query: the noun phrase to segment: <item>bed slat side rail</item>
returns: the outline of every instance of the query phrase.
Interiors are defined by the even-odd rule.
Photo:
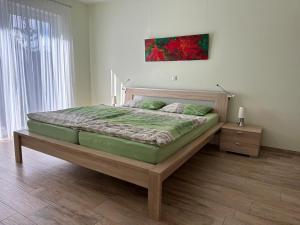
[[[215,133],[220,130],[224,123],[222,122],[221,122],[211,128],[198,138],[183,148],[174,155],[161,163],[150,169],[153,173],[160,174],[161,178],[162,182],[163,181],[167,178],[173,173],[187,161],[202,148],[210,141],[211,141]]]
[[[149,170],[154,165],[146,163],[114,155],[100,151],[93,150],[79,145],[64,142],[31,133],[25,130],[23,131],[14,132],[14,137],[18,138],[20,146],[28,147],[29,148],[76,164],[114,177],[127,181],[146,188],[148,187],[148,178]]]

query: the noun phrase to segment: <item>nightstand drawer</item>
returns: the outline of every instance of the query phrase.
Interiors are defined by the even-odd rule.
[[[228,129],[224,129],[223,127],[222,131],[221,136],[222,141],[227,142],[231,142],[236,143],[236,142],[249,144],[256,145],[260,145],[260,143],[261,135],[258,133],[243,131]]]
[[[221,150],[226,151],[235,152],[243,154],[246,154],[252,156],[257,156],[260,148],[260,146],[258,145],[246,143],[242,143],[237,141],[235,142],[230,141],[228,142],[222,141],[221,144]]]

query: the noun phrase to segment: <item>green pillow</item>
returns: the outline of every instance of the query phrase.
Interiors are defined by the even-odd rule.
[[[197,104],[188,104],[184,106],[183,113],[184,114],[190,115],[203,116],[210,112],[211,110],[212,112],[212,108],[211,107]]]
[[[139,103],[139,108],[145,109],[156,110],[161,108],[166,105],[164,102],[155,100],[143,100],[143,101]]]

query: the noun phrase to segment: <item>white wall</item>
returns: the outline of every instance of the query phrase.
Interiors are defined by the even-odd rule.
[[[133,81],[132,86],[171,88],[216,90],[215,84],[220,83],[229,90],[237,94],[237,98],[232,101],[230,107],[229,120],[235,121],[238,107],[243,104],[247,109],[247,117],[246,122],[263,126],[265,130],[263,141],[263,145],[293,150],[300,151],[300,35],[300,0],[294,0],[151,0],[117,0],[109,2],[104,2],[89,6],[90,20],[90,46],[92,103],[110,103],[110,70],[113,70],[123,81],[130,77]],[[154,36],[158,37],[207,33],[211,34],[210,60],[206,61],[170,62],[144,62],[144,39]],[[170,79],[170,75],[179,75],[179,80],[175,82]]]
[[[64,3],[72,6],[71,10],[73,37],[74,56],[75,78],[74,82],[75,88],[75,105],[90,105],[90,97],[91,93],[90,88],[90,62],[89,39],[89,15],[88,6],[73,0],[60,0]]]

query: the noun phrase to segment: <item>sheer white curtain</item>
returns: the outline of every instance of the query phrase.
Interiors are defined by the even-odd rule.
[[[70,19],[70,8],[49,1],[41,0],[0,0],[0,139],[9,138],[14,130],[25,128],[27,119],[26,113],[31,112],[55,110],[70,107],[73,103],[73,86],[72,82],[73,72],[73,66],[72,39]]]

